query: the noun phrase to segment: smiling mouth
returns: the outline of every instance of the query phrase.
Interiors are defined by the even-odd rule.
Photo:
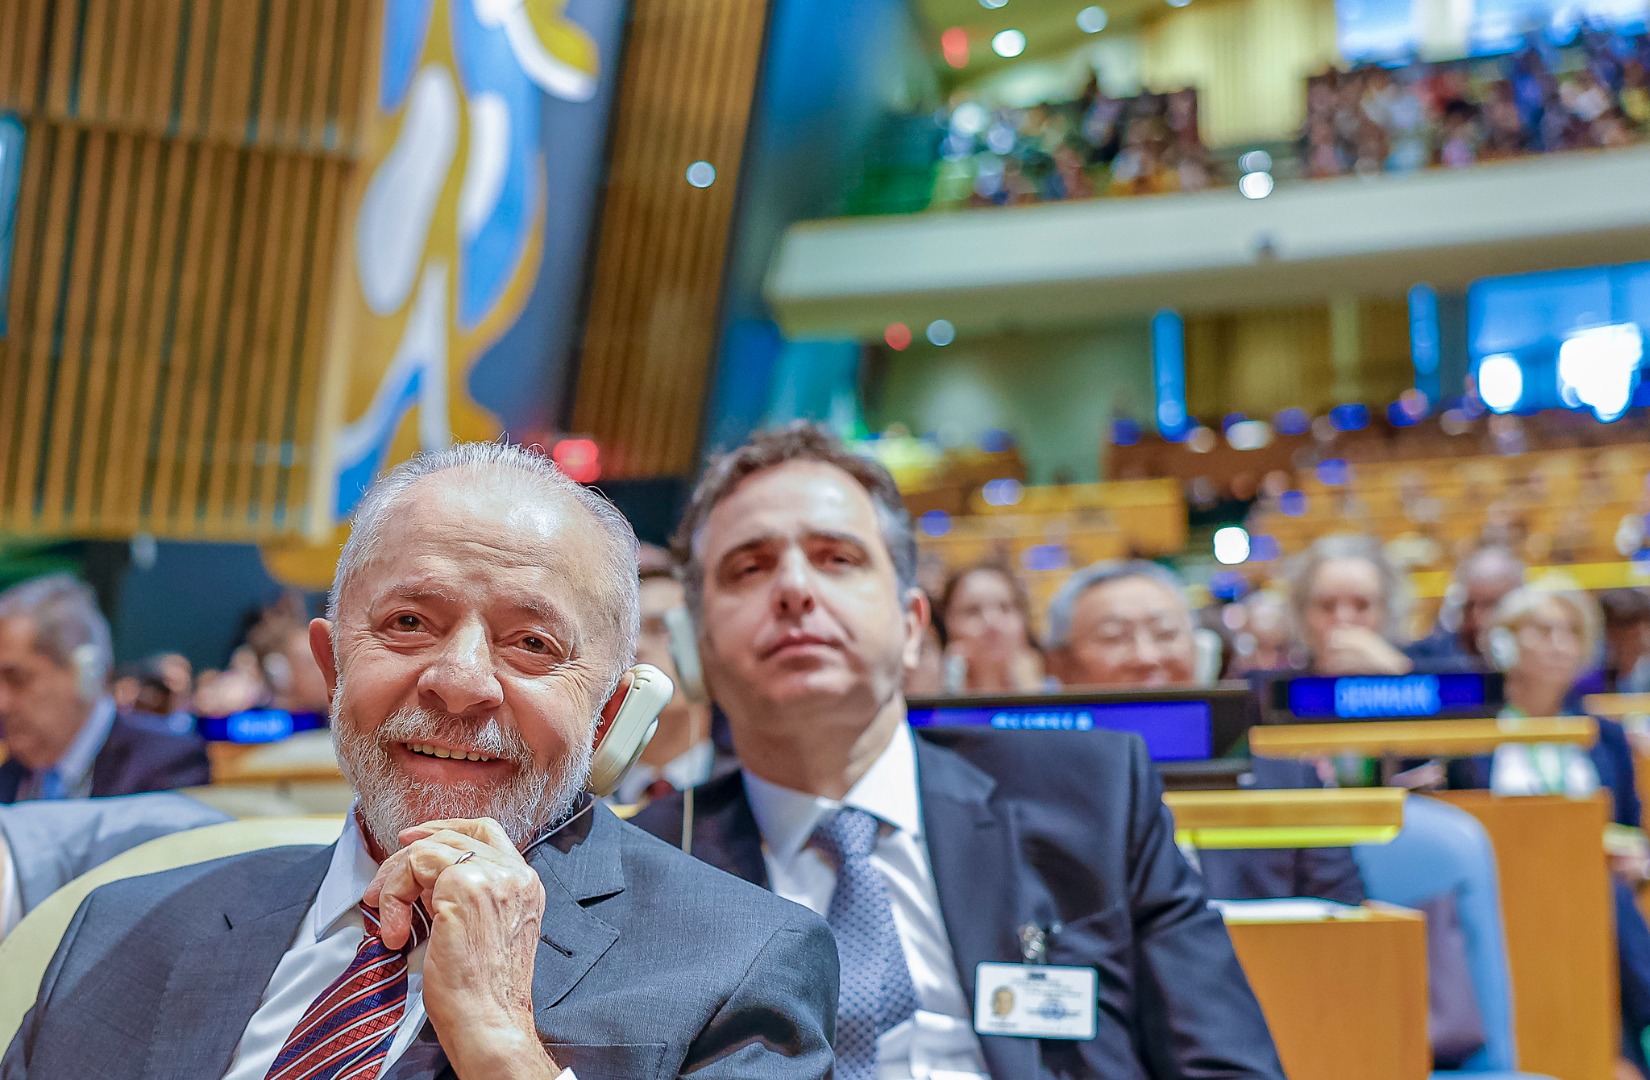
[[[429,744],[415,743],[404,743],[405,748],[413,754],[441,759],[486,763],[496,761],[500,759],[471,751],[455,751]]]

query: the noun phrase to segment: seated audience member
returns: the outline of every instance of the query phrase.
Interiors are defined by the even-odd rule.
[[[1437,627],[1429,636],[1413,643],[1405,652],[1418,663],[1457,662],[1479,665],[1486,663],[1481,651],[1483,632],[1500,600],[1523,583],[1526,570],[1521,560],[1505,547],[1490,545],[1478,549],[1466,557],[1457,569],[1439,614]]]
[[[1194,621],[1178,579],[1170,570],[1143,560],[1096,563],[1075,573],[1052,598],[1049,609],[1049,672],[1065,686],[1123,686],[1145,688],[1191,684],[1195,677]]]
[[[277,848],[113,883],[93,892],[77,914],[0,1069],[6,1080],[126,1075],[141,1060],[169,1076],[337,1076],[328,1054],[348,1053],[347,1076],[635,1078],[641,1076],[820,1078],[828,1076],[837,966],[829,931],[819,919],[652,841],[586,794],[596,720],[623,700],[638,626],[635,538],[620,514],[537,455],[497,443],[460,445],[401,464],[364,495],[335,576],[328,618],[311,623],[311,645],[331,692],[334,745],[357,800],[334,847]],[[335,1003],[366,988],[377,995],[367,1011]]]
[[[328,709],[327,688],[324,675],[309,649],[307,623],[283,612],[264,617],[248,634],[248,643],[258,658],[258,665],[268,689],[268,707],[296,714],[326,713]]]
[[[1138,738],[1103,732],[983,732],[972,745],[948,744],[908,727],[901,682],[918,657],[929,611],[915,581],[916,551],[909,519],[891,476],[820,428],[798,424],[766,433],[713,463],[692,498],[678,535],[708,683],[727,716],[743,770],[696,789],[691,852],[827,916],[843,959],[836,1075],[843,1080],[941,1075],[954,1078],[1282,1077],[1266,1024],[1201,880],[1177,850],[1155,772]],[[1094,1039],[1011,1038],[991,1020],[974,1026],[976,993],[995,994],[977,967],[985,962],[1020,966],[1027,961],[1102,971],[1098,999],[1079,1003],[1081,1019],[1098,1023]],[[669,841],[683,834],[684,800],[675,796],[648,805],[634,820]]]
[[[1194,666],[1193,617],[1179,580],[1167,569],[1146,561],[1099,562],[1075,573],[1056,593],[1049,606],[1051,668],[1067,687],[1096,687],[1110,690],[1141,689],[1191,683]],[[1346,847],[1297,849],[1202,851],[1196,856],[1212,896],[1221,899],[1254,899],[1293,896],[1310,896],[1360,905],[1368,897],[1355,863]],[[1261,784],[1271,787],[1306,786],[1312,778],[1297,762],[1262,762],[1255,766]]]
[[[61,573],[24,582],[0,594],[0,732],[8,757],[0,767],[0,804],[30,800],[119,795],[206,784],[210,767],[199,736],[166,731],[158,721],[119,713],[107,686],[112,660],[109,628],[89,586]]]
[[[1254,591],[1241,601],[1246,621],[1234,640],[1234,658],[1227,677],[1239,679],[1251,671],[1284,670],[1298,666],[1291,654],[1296,640],[1293,617],[1287,598],[1270,588]]]
[[[947,687],[953,692],[986,693],[1036,692],[1043,684],[1043,660],[1031,632],[1029,605],[1023,586],[1006,567],[995,563],[982,563],[960,570],[949,579],[940,597],[938,625],[945,644],[947,672],[961,670],[961,684]]]
[[[1605,591],[1598,597],[1603,619],[1603,664],[1579,678],[1570,693],[1575,700],[1592,693],[1642,693],[1650,691],[1650,595],[1641,589],[1624,588]]]
[[[228,815],[178,793],[147,793],[95,799],[75,799],[24,802],[0,807],[0,939],[10,932],[20,919],[58,888],[124,851],[161,836],[228,820]]]
[[[623,778],[613,796],[615,802],[630,806],[697,785],[734,766],[719,753],[711,735],[711,715],[708,700],[691,700],[672,651],[667,619],[675,612],[685,613],[685,592],[667,552],[644,545],[640,565],[640,587],[641,626],[636,659],[659,668],[672,679],[676,692],[659,716],[657,731],[638,761]]]
[[[1291,596],[1304,641],[1308,671],[1316,675],[1405,674],[1415,666],[1398,644],[1406,640],[1403,630],[1409,592],[1403,576],[1386,557],[1378,540],[1369,537],[1344,534],[1324,537],[1313,543],[1299,560],[1292,575]]]
[[[1519,587],[1501,600],[1486,628],[1484,648],[1505,671],[1506,717],[1571,715],[1567,705],[1574,680],[1598,648],[1602,622],[1597,603],[1587,594],[1560,580]],[[1613,721],[1597,717],[1598,737],[1590,752],[1571,745],[1513,744],[1499,746],[1492,757],[1453,761],[1446,772],[1452,787],[1488,788],[1502,795],[1561,795],[1583,799],[1602,789],[1610,796],[1615,823],[1637,829],[1642,824],[1633,755],[1622,727]],[[1647,1072],[1640,1034],[1650,1027],[1650,933],[1635,902],[1633,888],[1643,881],[1643,856],[1613,860],[1617,878],[1613,883],[1625,1056],[1642,1072]]]

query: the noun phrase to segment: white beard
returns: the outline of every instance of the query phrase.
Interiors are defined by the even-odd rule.
[[[491,718],[481,725],[417,706],[400,709],[369,735],[359,731],[343,714],[344,686],[341,678],[334,694],[331,712],[332,742],[343,773],[358,798],[360,818],[385,854],[399,850],[401,831],[431,820],[490,817],[498,821],[519,850],[570,816],[587,784],[594,750],[592,742],[580,742],[557,764],[543,770],[535,765],[531,751],[519,733]],[[505,785],[495,788],[469,784],[441,784],[413,779],[397,768],[389,751],[392,744],[423,741],[459,743],[515,765],[515,773]]]

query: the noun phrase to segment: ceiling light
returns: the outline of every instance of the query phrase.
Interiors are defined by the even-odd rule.
[[[993,36],[991,44],[993,51],[998,55],[1005,58],[1011,58],[1019,56],[1025,50],[1026,42],[1025,35],[1020,30],[1011,28],[1001,31]]]

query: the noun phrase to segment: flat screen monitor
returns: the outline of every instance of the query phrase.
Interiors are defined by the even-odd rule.
[[[1281,678],[1269,684],[1269,722],[1276,723],[1486,717],[1497,715],[1504,703],[1503,678],[1499,673],[1416,673],[1390,676],[1302,676]]]
[[[1141,735],[1153,760],[1160,763],[1203,761],[1230,755],[1256,718],[1252,693],[1240,683],[1214,688],[1126,692],[1072,691],[1049,694],[913,699],[908,703],[908,719],[913,727],[984,728],[1007,731],[1120,731]]]

